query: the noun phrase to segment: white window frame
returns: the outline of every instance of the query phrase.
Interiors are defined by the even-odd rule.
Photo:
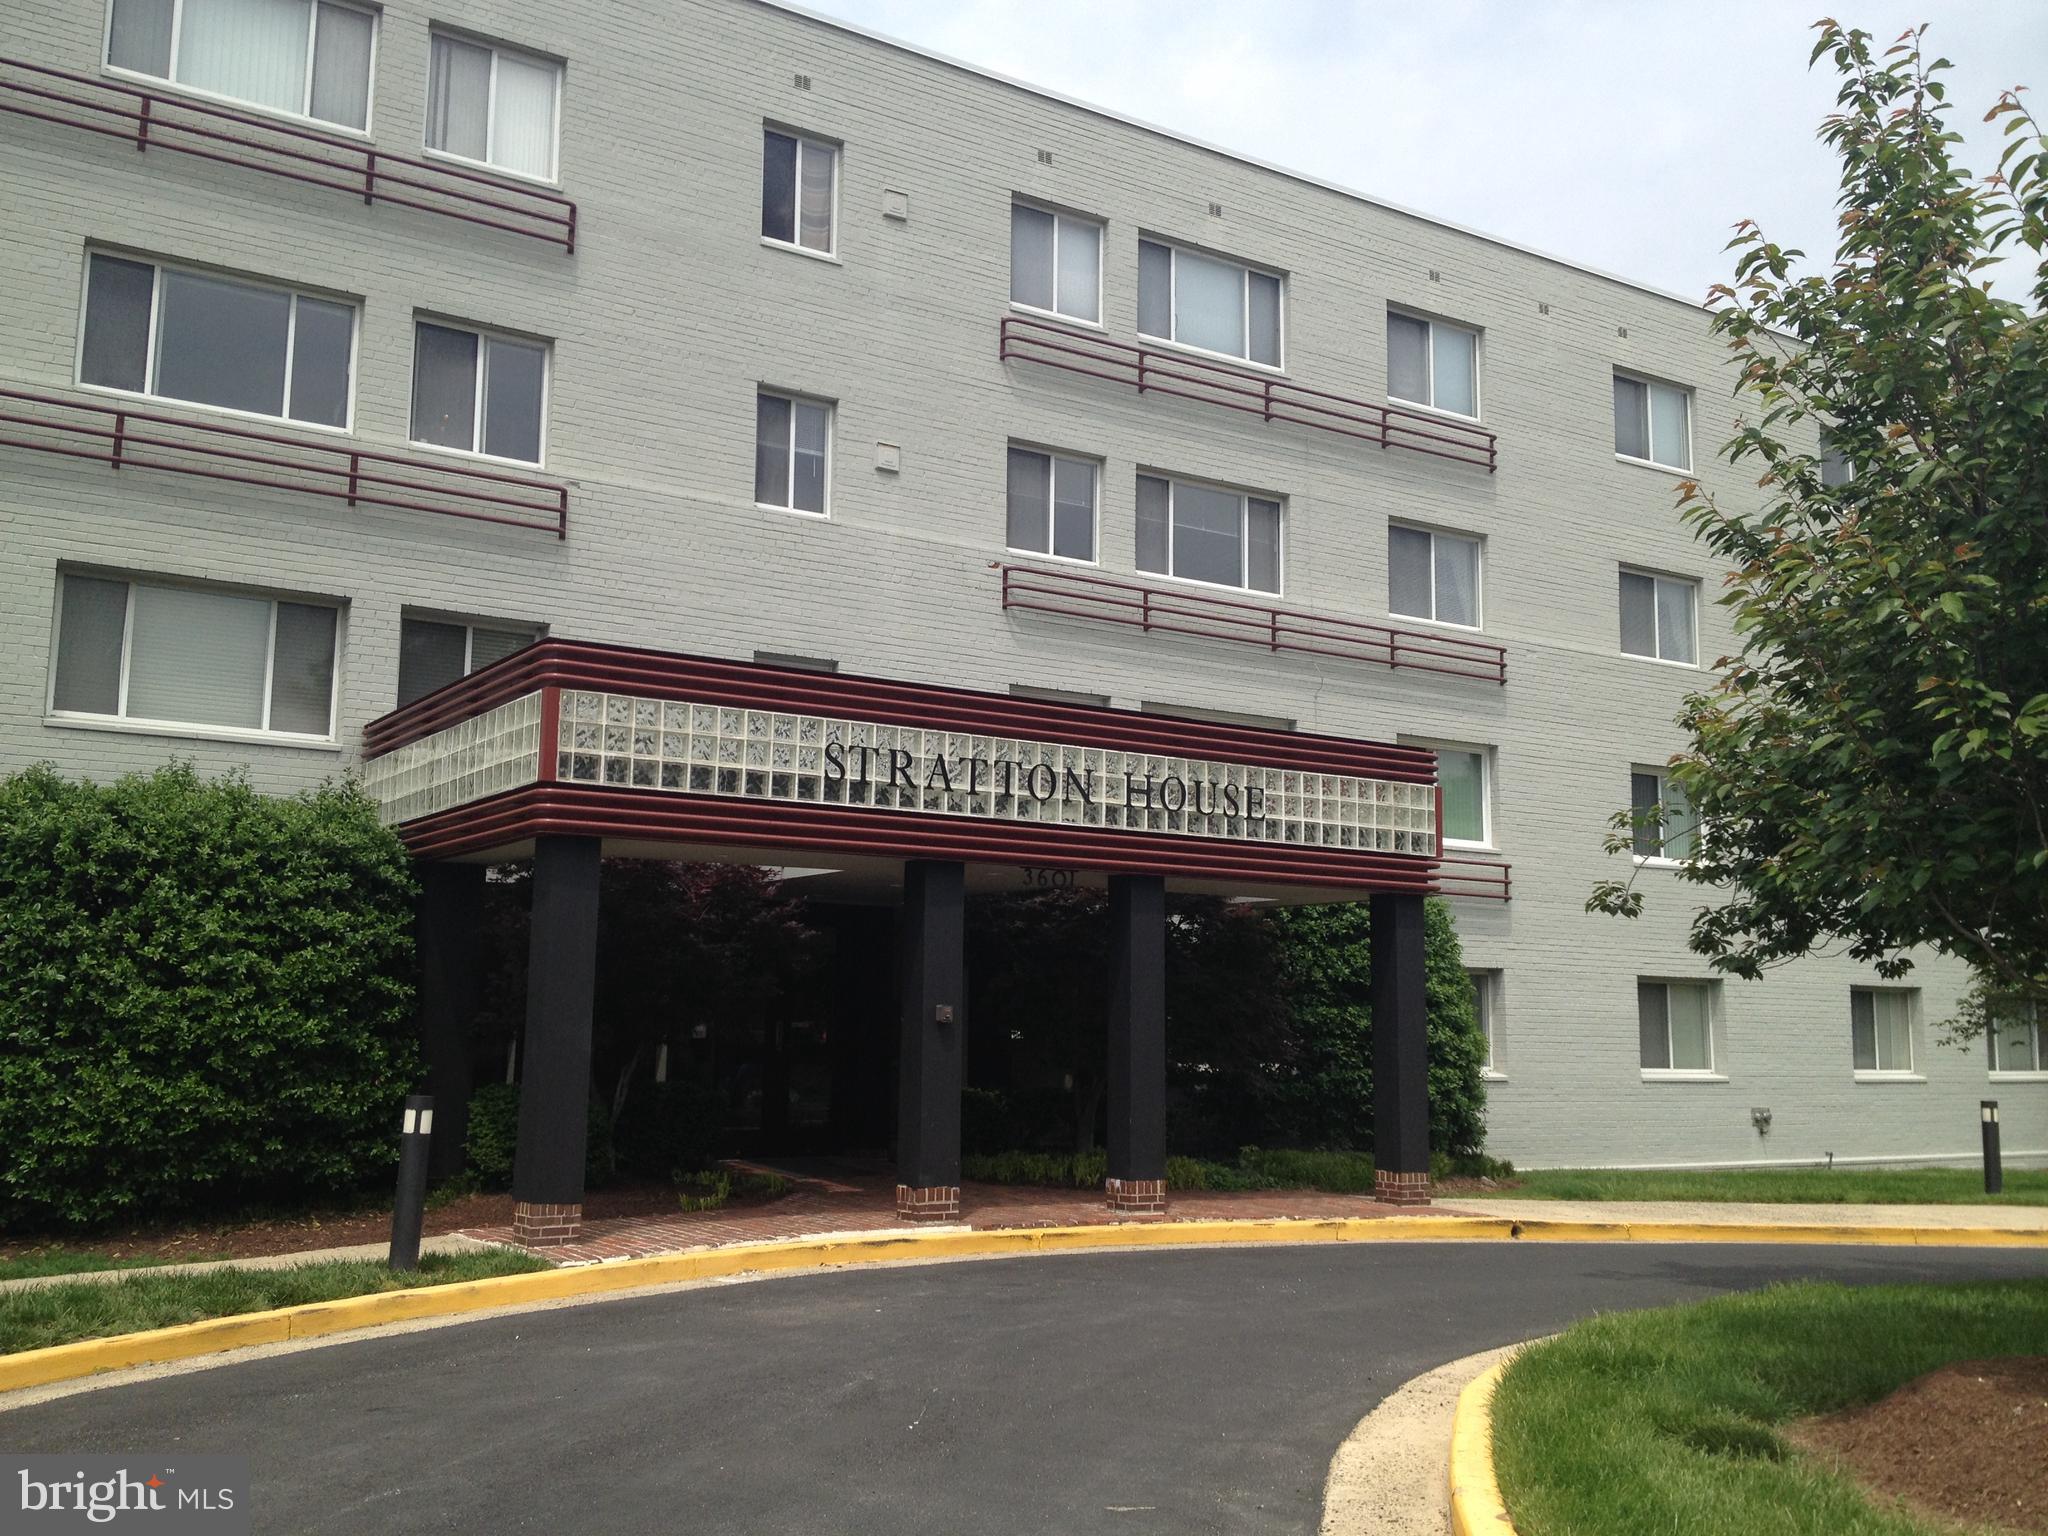
[[[1140,329],[1138,333],[1143,338],[1205,357],[1224,359],[1232,363],[1277,374],[1285,374],[1288,348],[1289,286],[1286,276],[1278,271],[1225,254],[1141,233],[1139,243],[1156,245],[1170,252],[1168,297],[1169,329],[1178,331],[1178,263],[1182,252],[1240,269],[1240,332],[1243,350],[1237,353],[1223,352],[1180,340],[1177,336],[1158,336]],[[1268,364],[1250,357],[1250,321],[1249,278],[1255,272],[1276,281],[1278,292],[1277,334],[1279,361]]]
[[[2021,1005],[2020,1016],[2001,1018],[1994,1008],[1986,1040],[1988,1075],[1994,1081],[2021,1082],[2048,1081],[2048,1057],[2044,1057],[2044,1048],[2048,1048],[2048,1020],[2043,1019],[2038,1008],[2031,1004]],[[2035,1067],[2010,1069],[1997,1065],[1997,1037],[2002,1027],[2008,1029],[2017,1024],[2024,1025],[2033,1035]]]
[[[1432,614],[1426,617],[1402,612],[1392,608],[1391,548],[1389,552],[1388,593],[1388,616],[1400,620],[1473,633],[1483,632],[1485,626],[1486,542],[1481,536],[1450,531],[1399,519],[1389,519],[1389,530],[1398,529],[1430,537],[1430,599]],[[1478,622],[1468,625],[1436,617],[1436,558],[1438,540],[1451,539],[1472,544],[1476,551],[1474,598]]]
[[[1507,1076],[1500,1066],[1501,1044],[1499,1032],[1503,972],[1499,968],[1481,967],[1466,967],[1466,975],[1472,982],[1478,1019],[1485,1046],[1485,1056],[1481,1064],[1481,1077],[1490,1081],[1505,1081]]]
[[[566,79],[564,60],[449,27],[434,25],[429,28],[429,65],[423,85],[422,110],[422,152],[425,157],[485,171],[495,176],[552,188],[561,187],[561,129]],[[554,107],[549,144],[549,174],[543,177],[502,165],[490,159],[476,159],[426,143],[426,134],[432,122],[432,80],[431,57],[432,39],[437,36],[491,52],[491,65],[486,130],[486,154],[495,152],[498,121],[496,97],[500,56],[510,56],[517,61],[552,70],[555,76]]]
[[[489,463],[531,469],[544,467],[548,457],[552,386],[553,343],[551,339],[479,325],[424,311],[413,312],[412,370],[408,377],[407,412],[408,443],[413,446]],[[474,382],[472,447],[467,449],[412,438],[412,392],[416,389],[419,360],[418,328],[421,323],[478,337],[478,344]],[[495,338],[525,346],[538,346],[542,352],[542,381],[537,442],[538,457],[532,461],[484,452],[481,447],[486,435],[485,386],[487,371],[486,343]]]
[[[838,237],[841,226],[841,198],[843,174],[843,144],[772,121],[764,121],[762,125],[764,158],[766,153],[765,136],[770,133],[795,140],[797,147],[792,209],[792,237],[800,236],[801,227],[802,166],[806,150],[817,150],[829,153],[832,164],[830,238],[828,248],[821,250],[803,245],[798,237],[787,240],[765,234],[760,235],[760,244],[774,249],[792,252],[813,259],[837,263],[841,261]]]
[[[1661,851],[1665,843],[1668,827],[1661,825],[1655,828],[1660,850],[1657,855],[1645,855],[1631,851],[1632,861],[1636,866],[1673,869],[1681,868],[1690,863],[1691,857],[1683,859],[1673,858]],[[1647,764],[1632,764],[1630,768],[1631,780],[1638,775],[1655,777],[1657,785],[1659,808],[1666,804],[1670,774],[1668,768]],[[1691,831],[1695,856],[1702,840],[1702,832],[1697,809],[1688,800],[1687,807],[1692,819]],[[1633,815],[1633,786],[1631,782],[1630,791],[1631,811]]]
[[[44,719],[59,725],[213,740],[261,742],[314,747],[338,747],[337,718],[343,682],[342,667],[346,605],[335,600],[167,577],[139,577],[124,573],[59,567],[53,608]],[[265,725],[256,729],[133,716],[126,714],[133,646],[134,591],[142,585],[267,600],[270,608],[262,707]],[[122,583],[127,590],[122,631],[116,714],[57,709],[55,695],[61,658],[59,649],[66,578],[70,577]],[[331,609],[335,614],[328,725],[323,735],[269,729],[278,604],[282,603]]]
[[[359,298],[320,292],[286,282],[98,246],[88,246],[82,268],[73,376],[78,389],[125,399],[146,400],[248,421],[285,424],[293,428],[335,435],[354,435],[364,303]],[[289,295],[293,299],[287,325],[282,395],[283,411],[276,415],[156,393],[163,278],[169,270]],[[85,382],[83,372],[92,260],[96,255],[153,268],[145,369],[145,387],[141,391]],[[298,299],[303,298],[348,307],[352,313],[346,423],[338,427],[289,416],[295,360]]]
[[[1702,584],[1698,578],[1659,571],[1623,562],[1618,566],[1617,585],[1617,653],[1638,660],[1693,670],[1700,670],[1700,616]],[[1622,649],[1620,639],[1620,607],[1619,580],[1622,573],[1652,580],[1653,587],[1652,634],[1661,649],[1661,615],[1663,585],[1668,584],[1689,587],[1692,597],[1692,647],[1695,660],[1687,661]]]
[[[1927,1079],[1919,1069],[1920,1049],[1918,1042],[1920,1001],[1918,989],[1878,985],[1856,985],[1851,988],[1851,1046],[1852,1078],[1858,1082],[1899,1082],[1924,1083]],[[1873,1002],[1873,1056],[1880,1064],[1870,1069],[1854,1067],[1854,997],[1859,994],[1899,996],[1903,1001],[1908,1060],[1904,1066],[1885,1066],[1877,1049],[1878,1042],[1875,1026],[1875,1006]]]
[[[1672,1059],[1670,990],[1676,987],[1695,988],[1703,994],[1707,1064],[1704,1068],[1644,1067],[1640,1059],[1640,1019],[1639,1015],[1639,1075],[1644,1082],[1727,1082],[1720,1056],[1720,997],[1717,982],[1696,978],[1651,976],[1637,977],[1637,987],[1658,986],[1665,989],[1666,1059]]]
[[[160,76],[110,62],[115,0],[105,0],[101,60],[102,73],[116,78],[138,82],[200,100],[231,106],[238,110],[293,123],[301,123],[357,139],[368,140],[374,136],[378,64],[381,51],[383,14],[380,9],[348,0],[318,0],[369,17],[372,25],[369,62],[366,80],[365,123],[361,129],[310,115],[314,49],[318,26],[317,3],[309,15],[305,96],[306,111],[294,112],[186,84],[175,79],[186,0],[174,0],[168,74]]]
[[[831,518],[833,499],[833,483],[836,455],[837,402],[816,396],[758,384],[755,390],[757,403],[754,454],[758,456],[758,399],[763,396],[784,400],[792,405],[791,427],[786,484],[788,500],[781,504],[754,501],[755,507],[760,510],[822,520]],[[824,504],[822,510],[814,511],[794,506],[794,484],[796,460],[794,407],[797,403],[821,407],[826,413],[826,447],[823,471]]]
[[[1427,401],[1414,401],[1393,393],[1390,385],[1387,395],[1388,402],[1402,407],[1424,411],[1455,420],[1477,422],[1483,420],[1483,332],[1475,327],[1439,319],[1424,313],[1395,305],[1389,305],[1388,314],[1426,325],[1429,333],[1425,345],[1425,356],[1427,388],[1431,398]],[[1434,356],[1435,331],[1439,328],[1471,337],[1473,349],[1473,389],[1475,410],[1469,414],[1448,409],[1435,403]]]
[[[1136,476],[1160,480],[1168,485],[1166,571],[1151,571],[1133,564],[1138,575],[1213,590],[1279,599],[1286,590],[1289,520],[1287,499],[1279,494],[1246,489],[1197,477],[1175,475],[1164,471],[1139,468]],[[1174,492],[1181,484],[1237,496],[1239,502],[1240,582],[1233,585],[1173,574],[1175,531]],[[1255,499],[1271,502],[1279,508],[1276,586],[1272,591],[1249,586],[1249,501]]]
[[[1493,746],[1476,743],[1400,735],[1400,744],[1416,746],[1436,753],[1453,752],[1477,756],[1480,761],[1482,837],[1477,842],[1444,835],[1442,841],[1445,847],[1471,851],[1497,852],[1492,801],[1494,791]]]
[[[1685,466],[1669,464],[1657,459],[1625,454],[1616,449],[1615,457],[1618,462],[1656,469],[1686,477],[1691,477],[1696,457],[1694,438],[1694,391],[1689,387],[1651,377],[1626,368],[1616,367],[1612,376],[1637,384],[1644,389],[1644,418],[1642,422],[1645,446],[1653,448],[1652,429],[1653,410],[1650,400],[1650,391],[1661,389],[1678,394],[1685,405]]]
[[[474,638],[480,628],[500,634],[525,636],[528,644],[536,643],[544,633],[543,626],[526,622],[477,618],[406,608],[401,612],[401,636],[405,624],[411,622],[462,628],[464,637],[462,678],[476,670],[474,658]]]
[[[1106,221],[1069,212],[1021,195],[1013,195],[1011,203],[1012,211],[1021,206],[1046,215],[1054,219],[1053,279],[1054,285],[1054,308],[1048,309],[1010,298],[1010,307],[1021,312],[1058,319],[1066,323],[1101,330],[1106,329],[1104,279],[1108,243]],[[1095,297],[1095,320],[1087,319],[1060,309],[1059,250],[1062,227],[1069,224],[1090,226],[1097,234],[1097,246]],[[1014,271],[1010,283],[1014,289]]]
[[[1005,552],[1080,566],[1097,567],[1101,566],[1101,497],[1106,465],[1100,458],[1055,449],[1033,442],[1011,441],[1006,446],[1005,466],[1007,472],[1007,454],[1011,450],[1043,456],[1051,462],[1048,468],[1048,494],[1046,506],[1046,547],[1043,551],[1008,545],[1008,488],[1005,474]],[[1088,466],[1092,474],[1091,543],[1095,555],[1087,560],[1057,554],[1052,551],[1055,508],[1056,465],[1061,460]]]

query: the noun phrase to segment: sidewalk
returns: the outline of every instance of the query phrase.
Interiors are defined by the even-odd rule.
[[[0,1295],[75,1282],[112,1282],[140,1276],[169,1274],[194,1275],[225,1269],[263,1270],[326,1262],[370,1259],[382,1262],[388,1257],[388,1243],[372,1243],[240,1258],[157,1265],[135,1265],[118,1269],[85,1271],[0,1280]],[[481,1241],[457,1234],[425,1237],[420,1244],[422,1254],[472,1251],[489,1245]]]
[[[1504,1197],[1445,1200],[1431,1208],[1437,1212],[1497,1217],[1517,1221],[1555,1221],[1618,1226],[1648,1224],[1984,1229],[2040,1233],[2048,1240],[2048,1206],[1973,1204],[1936,1205],[1808,1203],[1574,1201]]]

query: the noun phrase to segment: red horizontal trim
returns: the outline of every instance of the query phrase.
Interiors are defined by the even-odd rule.
[[[409,823],[398,831],[415,856],[446,859],[548,834],[738,845],[888,858],[930,857],[999,864],[1039,864],[1264,884],[1432,892],[1438,888],[1430,858],[1208,837],[1006,821],[615,788],[556,784],[530,786]]]
[[[262,172],[371,203],[386,202],[561,246],[566,253],[574,253],[578,224],[576,204],[556,193],[436,162],[380,151],[368,144],[195,99],[0,56],[0,111],[73,128],[131,144],[139,151],[158,149]],[[39,81],[62,82],[60,89]]]
[[[1434,415],[1307,388],[1289,381],[1174,352],[1145,348],[1028,316],[1004,315],[999,328],[999,359],[1025,361],[1134,388],[1141,393],[1163,394],[1259,417],[1263,420],[1319,429],[1387,448],[1400,448],[1486,469],[1491,474],[1497,467],[1497,437],[1490,430]]]
[[[1425,783],[1435,780],[1435,754],[1430,750],[1308,733],[1197,721],[955,688],[801,670],[549,638],[437,690],[365,726],[363,754],[372,758],[542,687],[600,690],[649,698],[684,700],[1102,748],[1209,759],[1277,768]]]
[[[1158,633],[1231,641],[1268,650],[1374,663],[1392,668],[1506,683],[1506,651],[1501,645],[1438,633],[1413,631],[1167,587],[1146,585],[1075,570],[1007,564],[1001,569],[1003,609],[1091,620]]]
[[[565,535],[569,497],[565,485],[506,472],[356,447],[350,443],[194,419],[143,406],[115,405],[93,398],[0,388],[0,421],[51,435],[45,437],[0,436],[0,445],[106,464],[117,470],[145,470],[195,476],[371,506],[416,511]]]

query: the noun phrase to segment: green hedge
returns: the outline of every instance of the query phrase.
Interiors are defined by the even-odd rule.
[[[259,795],[239,776],[204,782],[186,765],[101,785],[66,780],[43,766],[0,780],[0,1147],[0,1219],[11,1225],[85,1224],[196,1207],[338,1195],[385,1176],[395,1160],[397,1111],[418,1074],[412,1016],[412,882],[405,853],[358,788],[343,785],[288,798]]]

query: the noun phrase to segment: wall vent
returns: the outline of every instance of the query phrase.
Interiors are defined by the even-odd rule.
[[[1211,202],[1208,205],[1209,215],[1213,217],[1221,217],[1223,214],[1223,209],[1221,203]]]
[[[1037,159],[1039,164],[1049,165],[1053,163],[1053,156],[1051,151],[1042,148],[1037,150]]]
[[[1549,315],[1551,312],[1551,307],[1549,303],[1545,302],[1539,302],[1538,309],[1539,315]]]
[[[1618,326],[1616,333],[1619,338],[1627,339],[1629,332],[1625,326]]]
[[[808,91],[812,90],[812,78],[807,74],[796,74],[793,78],[794,87],[799,90]]]

